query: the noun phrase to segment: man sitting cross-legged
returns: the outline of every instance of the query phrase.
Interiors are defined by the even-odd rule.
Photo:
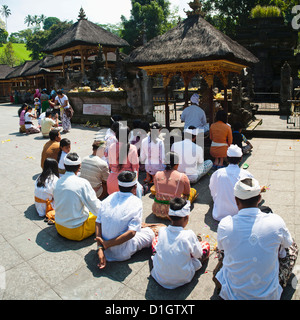
[[[71,240],[80,241],[94,234],[95,228],[96,215],[101,207],[101,201],[97,198],[96,194],[91,185],[87,180],[79,177],[77,175],[80,169],[81,163],[80,157],[75,153],[70,153],[65,157],[64,162],[66,172],[58,181],[54,190],[54,194],[56,214],[55,215],[57,233],[64,237]]]
[[[119,191],[111,194],[106,199],[102,201],[102,206],[98,213],[96,224],[96,239],[98,247],[98,252],[99,262],[98,267],[101,269],[106,266],[106,261],[123,261],[127,260],[135,253],[143,248],[150,247],[155,236],[155,225],[142,224],[142,201],[136,196],[137,180],[136,172],[126,171],[122,171],[118,176]]]
[[[247,178],[236,182],[234,189],[234,193],[239,212],[233,216],[229,215],[221,220],[218,226],[217,234],[218,252],[223,252],[224,256],[223,261],[223,266],[218,265],[214,272],[215,275],[214,280],[218,288],[221,289],[220,296],[226,300],[279,300],[284,287],[292,272],[298,253],[297,245],[294,242],[283,220],[279,215],[271,213],[268,214],[263,212],[257,207],[261,199],[261,188],[257,180],[253,178]],[[219,261],[222,262],[221,256]]]

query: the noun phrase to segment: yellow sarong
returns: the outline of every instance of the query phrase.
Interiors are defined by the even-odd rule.
[[[71,229],[72,228],[67,228],[56,223],[55,225],[56,227],[57,232],[62,236],[70,240],[79,241],[80,241],[90,236],[94,233],[95,233],[95,228],[96,220],[97,216],[93,215],[90,211],[88,219],[79,227]]]

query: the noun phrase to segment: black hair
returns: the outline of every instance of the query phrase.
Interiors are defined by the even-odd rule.
[[[150,136],[150,142],[153,141],[156,145],[159,135],[159,131],[162,127],[162,125],[158,122],[153,122],[150,126],[151,131]]]
[[[56,95],[63,95],[63,91],[60,89],[59,90],[58,89],[56,93],[58,94]]]
[[[50,116],[52,113],[51,109],[47,109],[45,115],[46,118]]]
[[[25,110],[25,112],[28,106],[28,105],[29,104],[25,103],[21,106],[22,107],[18,109],[18,116],[20,117],[22,111]]]
[[[79,169],[80,165],[65,165],[65,167],[66,171],[70,172],[74,172],[74,173]],[[72,161],[77,161],[79,158],[78,154],[76,153],[70,153],[65,157]]]
[[[237,122],[232,125],[234,126],[232,126],[234,131],[239,131],[237,130],[243,129],[243,126],[241,122]]]
[[[169,201],[171,211],[172,210],[177,211],[182,209],[187,203],[187,201],[185,199],[181,198],[174,198]],[[169,215],[170,219],[173,221],[177,221],[183,218],[181,217]]]
[[[173,169],[175,165],[179,164],[179,157],[177,153],[173,152],[168,152],[165,157],[166,160],[165,165],[165,170],[167,170],[168,171]]]
[[[52,129],[51,131],[50,129],[49,136],[49,137],[51,141],[55,141],[55,138],[58,137],[60,130],[56,129]]]
[[[257,206],[257,204],[259,200],[260,196],[261,195],[257,195],[257,196],[247,199],[242,199],[238,198],[244,208],[258,207]]]
[[[112,124],[110,129],[114,132],[115,132],[115,135],[117,133],[121,125],[120,122],[117,121]]]
[[[110,120],[110,125],[112,126],[113,123],[118,122],[123,120],[123,117],[120,115],[115,115],[111,117]]]
[[[145,121],[143,121],[142,123],[141,121],[140,128],[147,132],[151,131],[150,130],[150,126],[149,122]]]
[[[227,112],[226,112],[223,110],[219,110],[216,114],[216,121],[221,121],[225,123],[226,124],[228,120],[228,117]]]
[[[127,171],[122,171],[118,176],[118,180],[120,180],[122,182],[129,182],[133,181],[136,177],[136,173],[135,172]],[[134,186],[130,187],[125,187],[119,186],[119,190],[122,192],[131,192]]]
[[[46,158],[44,162],[43,172],[40,175],[37,180],[37,186],[40,187],[45,187],[46,180],[53,175],[57,175],[55,176],[59,177],[58,164],[56,160],[51,158]]]
[[[196,135],[192,135],[194,134],[188,132],[184,132],[183,136],[187,138],[191,139],[191,140],[196,138]],[[189,126],[188,129],[192,130],[197,129],[195,126]]]
[[[63,147],[71,145],[71,141],[68,139],[67,138],[63,138],[62,140],[61,138],[60,145],[60,149],[58,153],[57,161],[58,161],[59,163],[60,159],[62,153],[62,149]]]
[[[101,146],[105,146],[105,141],[101,140],[95,140],[92,145],[92,147],[93,151],[99,150],[97,149]]]
[[[242,157],[228,157],[227,155],[227,159],[230,164],[237,164],[241,161]]]
[[[133,119],[132,125],[133,129],[140,129],[141,127],[141,123],[143,122],[139,119],[135,119],[134,121]]]

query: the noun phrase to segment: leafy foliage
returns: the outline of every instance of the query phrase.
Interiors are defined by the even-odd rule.
[[[263,6],[275,6],[280,9],[282,14],[285,18],[287,22],[292,20],[291,11],[293,6],[298,4],[299,0],[212,0],[203,0],[203,11],[207,13],[205,19],[207,20],[217,28],[228,35],[234,37],[236,33],[237,27],[247,24],[249,17],[250,19],[251,10],[258,5]]]
[[[14,53],[14,52],[13,48],[12,43],[9,42],[5,47],[4,50],[0,56],[0,62],[1,64],[5,64],[10,66],[13,67],[16,65],[17,61],[17,59]]]
[[[37,60],[43,58],[45,55],[42,51],[48,42],[60,33],[71,26],[72,24],[66,21],[63,22],[59,21],[59,22],[54,24],[47,30],[42,31],[42,30],[37,31],[28,36],[27,41],[27,45],[26,43],[27,50],[32,51],[31,55],[30,55],[32,59]]]
[[[139,46],[155,37],[164,33],[174,26],[179,21],[170,18],[174,18],[170,10],[170,5],[169,1],[165,0],[159,0],[155,1],[147,0],[131,0],[132,6],[131,15],[128,21],[123,15],[121,18],[123,28],[121,31],[121,37],[127,41],[131,45],[132,49]]]
[[[250,15],[251,18],[258,18],[275,17],[280,17],[281,15],[281,11],[278,7],[274,6],[262,6],[258,5],[252,9]]]

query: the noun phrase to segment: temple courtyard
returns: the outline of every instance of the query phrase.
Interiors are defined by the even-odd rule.
[[[5,300],[25,299],[64,300],[219,300],[212,277],[212,273],[217,263],[216,254],[212,251],[209,259],[197,273],[191,283],[174,290],[167,290],[158,285],[150,275],[150,249],[145,249],[134,255],[129,261],[110,263],[103,271],[97,268],[96,244],[93,236],[79,243],[67,240],[58,235],[54,226],[49,226],[37,214],[34,204],[34,181],[41,172],[40,159],[42,149],[47,140],[43,139],[41,134],[25,135],[19,133],[19,119],[17,113],[19,105],[1,104],[0,149],[0,175],[1,179],[0,198],[0,299]],[[292,138],[279,139],[275,137],[262,138],[256,135],[250,140],[254,147],[250,156],[244,158],[243,163],[261,184],[270,187],[263,195],[264,203],[283,218],[296,242],[300,244],[300,132],[297,140],[294,129]],[[218,222],[211,218],[212,202],[208,186],[211,172],[194,186],[200,194],[191,211],[190,221],[187,227],[210,242],[212,249],[216,244]],[[71,132],[62,136],[71,139],[71,152],[76,152],[83,158],[92,152],[92,143],[95,137],[99,137],[99,128],[91,128],[80,125],[73,125]],[[282,295],[282,300],[300,300],[300,291],[297,282],[300,278],[300,260],[298,259],[293,276]],[[167,222],[154,217],[151,209],[153,198],[149,193],[143,197],[144,222]],[[263,116],[263,131],[268,130],[268,116]],[[276,119],[272,118],[272,130]],[[140,175],[141,182],[144,175]]]

